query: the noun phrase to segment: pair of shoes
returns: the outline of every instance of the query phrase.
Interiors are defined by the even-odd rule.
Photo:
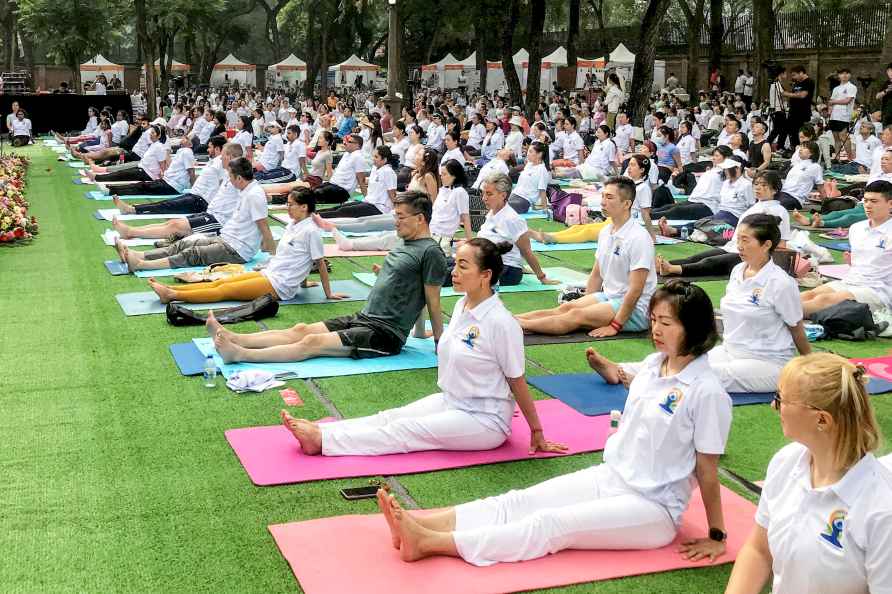
[[[823,284],[823,279],[819,273],[815,271],[810,271],[803,276],[797,279],[798,283],[800,287],[810,289],[815,288]]]
[[[892,312],[887,308],[883,308],[872,312],[872,316],[878,328],[878,336],[885,338],[892,338]]]

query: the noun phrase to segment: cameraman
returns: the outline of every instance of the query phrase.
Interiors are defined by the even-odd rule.
[[[788,134],[786,110],[787,106],[785,97],[783,83],[787,75],[785,67],[769,63],[766,67],[772,80],[769,91],[769,106],[771,130],[768,140],[769,144],[776,145],[777,150],[784,150]]]

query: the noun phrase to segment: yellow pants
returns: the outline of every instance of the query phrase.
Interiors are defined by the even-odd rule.
[[[596,242],[598,239],[600,231],[611,221],[609,219],[605,221],[580,225],[574,225],[564,230],[553,233],[546,233],[555,243],[573,243]]]
[[[190,284],[175,288],[175,300],[191,303],[211,303],[230,300],[235,301],[250,301],[269,293],[276,294],[273,288],[265,276],[260,272],[247,272],[215,281]]]

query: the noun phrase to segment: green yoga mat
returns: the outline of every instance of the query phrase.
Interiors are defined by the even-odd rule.
[[[522,281],[518,285],[499,287],[499,293],[552,291],[560,290],[569,285],[585,285],[588,279],[588,274],[561,267],[543,268],[548,278],[561,281],[560,285],[543,285],[532,274],[525,274]],[[372,273],[353,273],[354,278],[367,285],[374,286],[378,276]],[[455,292],[452,287],[443,287],[441,291],[441,297],[450,297],[464,294]]]

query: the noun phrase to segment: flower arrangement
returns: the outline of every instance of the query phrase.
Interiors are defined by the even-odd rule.
[[[18,156],[7,156],[0,159],[0,243],[12,243],[31,239],[38,231],[38,224],[36,218],[28,215],[29,204],[24,196],[25,178],[29,162],[26,157]]]

